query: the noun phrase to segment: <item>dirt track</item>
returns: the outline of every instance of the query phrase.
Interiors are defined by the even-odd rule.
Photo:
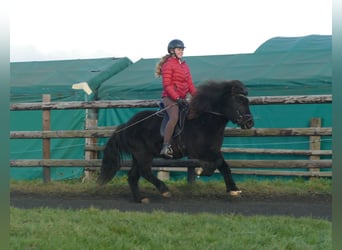
[[[264,197],[242,195],[241,197],[227,198],[227,196],[207,197],[203,198],[195,197],[189,197],[180,199],[176,197],[165,198],[158,194],[148,194],[151,202],[148,204],[140,204],[134,203],[129,194],[108,195],[88,194],[77,195],[56,193],[48,194],[16,192],[11,192],[10,205],[19,208],[28,208],[43,207],[67,209],[77,209],[93,207],[101,209],[117,209],[121,211],[136,211],[151,212],[155,210],[160,210],[169,212],[196,213],[205,212],[219,214],[224,214],[259,215],[285,215],[297,217],[307,216],[321,219],[332,220],[332,197],[328,195],[286,196]]]

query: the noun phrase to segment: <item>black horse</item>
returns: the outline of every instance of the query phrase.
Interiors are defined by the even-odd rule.
[[[200,85],[196,94],[191,100],[189,106],[189,111],[184,123],[184,127],[182,133],[172,139],[172,146],[174,153],[174,158],[180,158],[186,156],[190,159],[199,159],[202,167],[195,172],[199,175],[211,176],[217,168],[223,176],[226,186],[226,191],[233,195],[240,195],[240,191],[233,180],[230,168],[224,159],[220,150],[222,145],[226,124],[230,121],[238,125],[243,129],[248,129],[254,126],[254,122],[249,107],[248,93],[243,83],[237,80],[220,82],[214,81],[209,81]],[[138,185],[139,178],[142,177],[153,184],[165,197],[169,197],[170,193],[167,186],[153,174],[151,167],[153,158],[160,157],[159,155],[163,142],[163,138],[160,133],[160,128],[163,118],[157,115],[157,112],[149,110],[137,113],[126,123],[119,126],[108,141],[105,147],[101,170],[97,182],[102,185],[110,181],[121,167],[122,154],[127,154],[132,156],[132,166],[128,173],[128,182],[134,198],[135,202],[149,202],[147,198],[141,196]]]

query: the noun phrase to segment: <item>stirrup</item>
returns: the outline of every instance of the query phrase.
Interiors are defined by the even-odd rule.
[[[168,158],[173,158],[173,152],[172,148],[170,144],[164,143],[163,146],[162,151],[161,149],[160,155],[165,157]]]

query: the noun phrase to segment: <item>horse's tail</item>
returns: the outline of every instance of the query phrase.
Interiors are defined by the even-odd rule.
[[[98,176],[97,182],[98,184],[103,185],[109,182],[115,176],[116,172],[120,169],[122,160],[121,157],[123,149],[120,133],[114,133],[110,138],[106,144],[104,151],[100,173],[99,178]]]

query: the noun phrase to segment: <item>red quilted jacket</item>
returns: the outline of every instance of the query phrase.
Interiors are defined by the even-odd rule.
[[[176,101],[179,98],[185,98],[189,92],[192,96],[197,91],[192,81],[190,70],[187,64],[183,61],[180,62],[177,58],[171,57],[163,64],[162,69],[162,78],[163,88],[162,97],[167,96]]]

